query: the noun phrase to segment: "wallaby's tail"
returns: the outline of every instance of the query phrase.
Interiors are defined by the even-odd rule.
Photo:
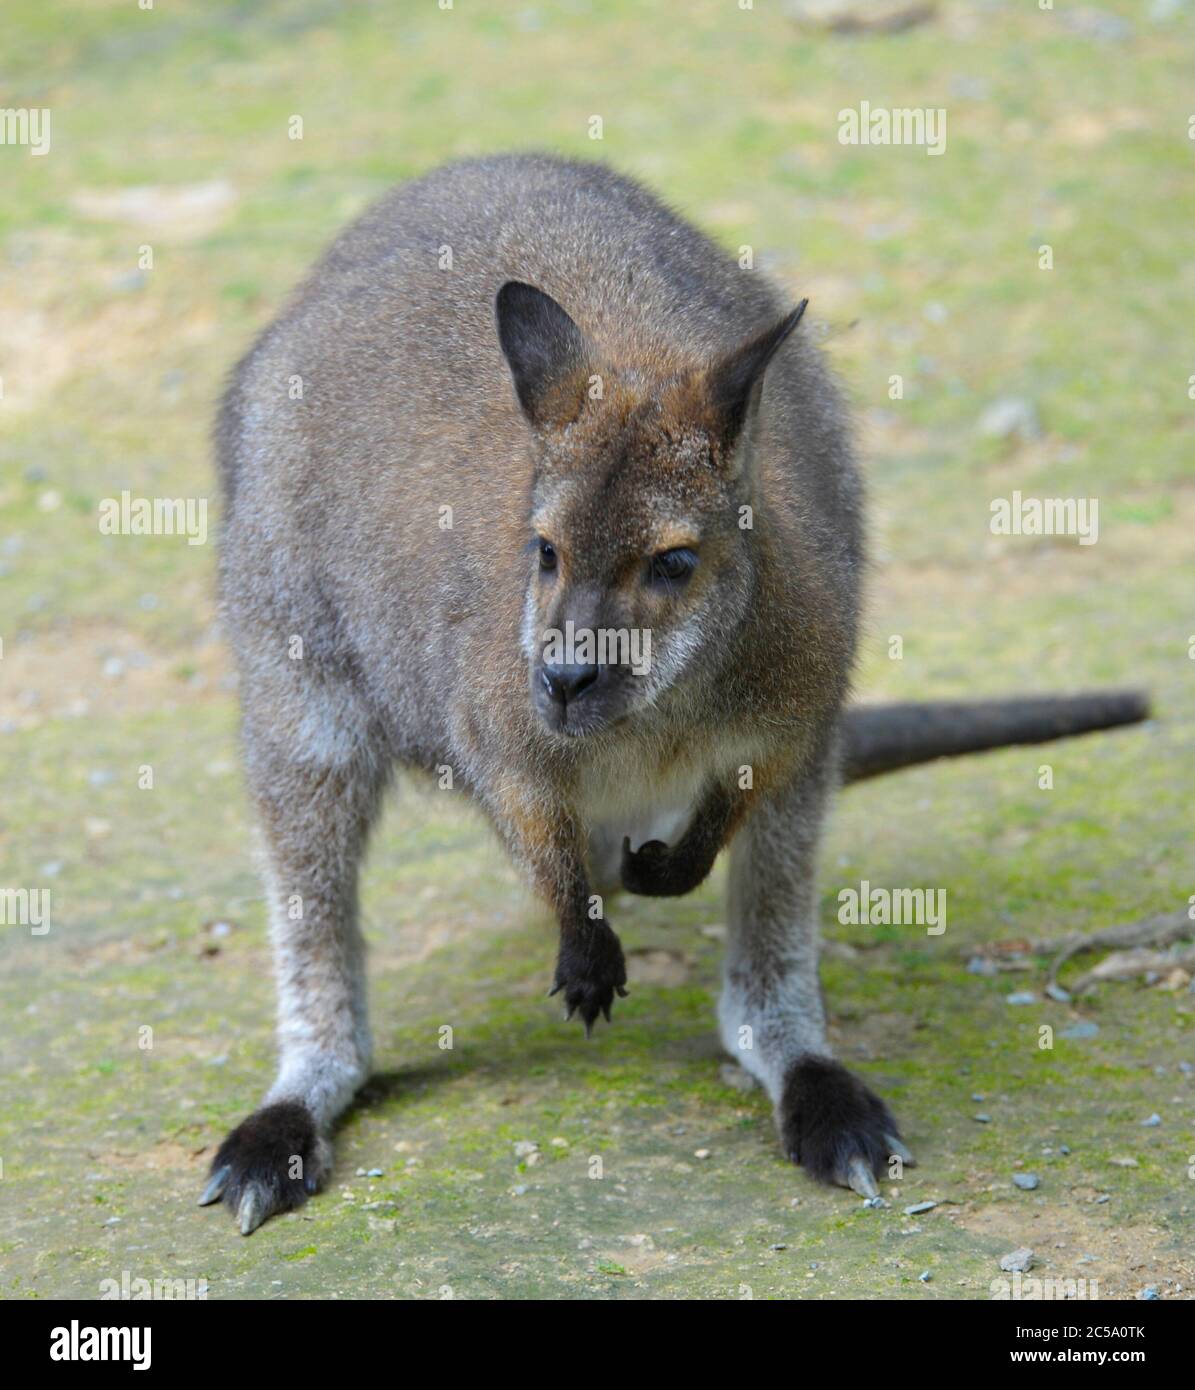
[[[901,703],[849,708],[843,718],[843,782],[849,783],[929,760],[1012,745],[1039,743],[1146,720],[1150,711],[1146,694],[1134,691],[1110,691],[1069,696],[1023,697],[972,702]]]

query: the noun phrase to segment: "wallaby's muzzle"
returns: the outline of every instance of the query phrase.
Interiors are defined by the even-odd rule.
[[[551,662],[538,657],[531,662],[530,687],[532,703],[544,726],[553,733],[569,737],[578,737],[593,733],[612,724],[629,712],[625,678],[630,675],[617,666],[582,662]]]

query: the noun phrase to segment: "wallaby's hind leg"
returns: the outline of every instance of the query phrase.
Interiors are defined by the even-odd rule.
[[[877,1195],[875,1180],[894,1156],[911,1163],[887,1106],[829,1054],[818,968],[817,900],[814,871],[819,831],[832,779],[829,759],[820,770],[758,803],[733,844],[730,873],[729,940],[719,1015],[722,1040],[728,1051],[765,1086],[773,1103],[784,1152],[818,1180],[850,1186],[866,1197]]]
[[[357,752],[328,762],[296,762],[283,757],[276,745],[247,735],[247,766],[266,842],[266,881],[278,991],[279,1071],[261,1107],[228,1135],[217,1153],[201,1204],[222,1200],[235,1213],[243,1234],[249,1234],[271,1214],[298,1206],[324,1183],[331,1165],[330,1127],[367,1075],[370,1061],[363,940],[357,922],[357,869],[380,796],[382,775]]]

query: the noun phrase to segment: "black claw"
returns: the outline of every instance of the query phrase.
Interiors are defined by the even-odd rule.
[[[564,990],[567,1022],[579,1011],[587,1036],[591,1036],[594,1023],[603,1015],[609,1023],[614,996],[627,996],[625,961],[617,936],[606,924],[600,923],[582,933],[566,934],[562,939],[554,983],[550,996]]]

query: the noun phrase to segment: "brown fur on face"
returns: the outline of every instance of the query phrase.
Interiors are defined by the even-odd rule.
[[[524,416],[533,430],[532,551],[541,557],[528,582],[522,633],[533,705],[549,731],[573,736],[597,731],[659,701],[702,658],[706,647],[738,625],[755,582],[754,556],[744,521],[752,515],[749,455],[765,366],[801,318],[805,305],[712,361],[677,367],[642,356],[630,367],[606,365],[603,354],[557,301],[531,284],[509,280],[494,300],[498,335]],[[594,644],[578,655],[573,633]]]
[[[739,523],[750,501],[749,479],[737,465],[735,445],[721,431],[697,373],[658,380],[610,383],[600,399],[586,399],[579,416],[561,429],[553,422],[537,430],[530,524],[532,554],[523,634],[533,701],[548,727],[567,734],[587,733],[632,715],[638,705],[655,702],[681,678],[714,632],[707,615],[733,616],[752,587],[753,567],[749,533]],[[639,651],[650,642],[650,668],[630,670],[625,643],[622,663],[603,666],[600,679],[568,718],[544,693],[545,634],[566,632],[569,622],[576,631],[641,634]],[[671,583],[651,576],[652,559],[678,549],[693,553],[697,565],[684,577]],[[554,570],[541,569],[537,542],[548,541],[556,557]]]

